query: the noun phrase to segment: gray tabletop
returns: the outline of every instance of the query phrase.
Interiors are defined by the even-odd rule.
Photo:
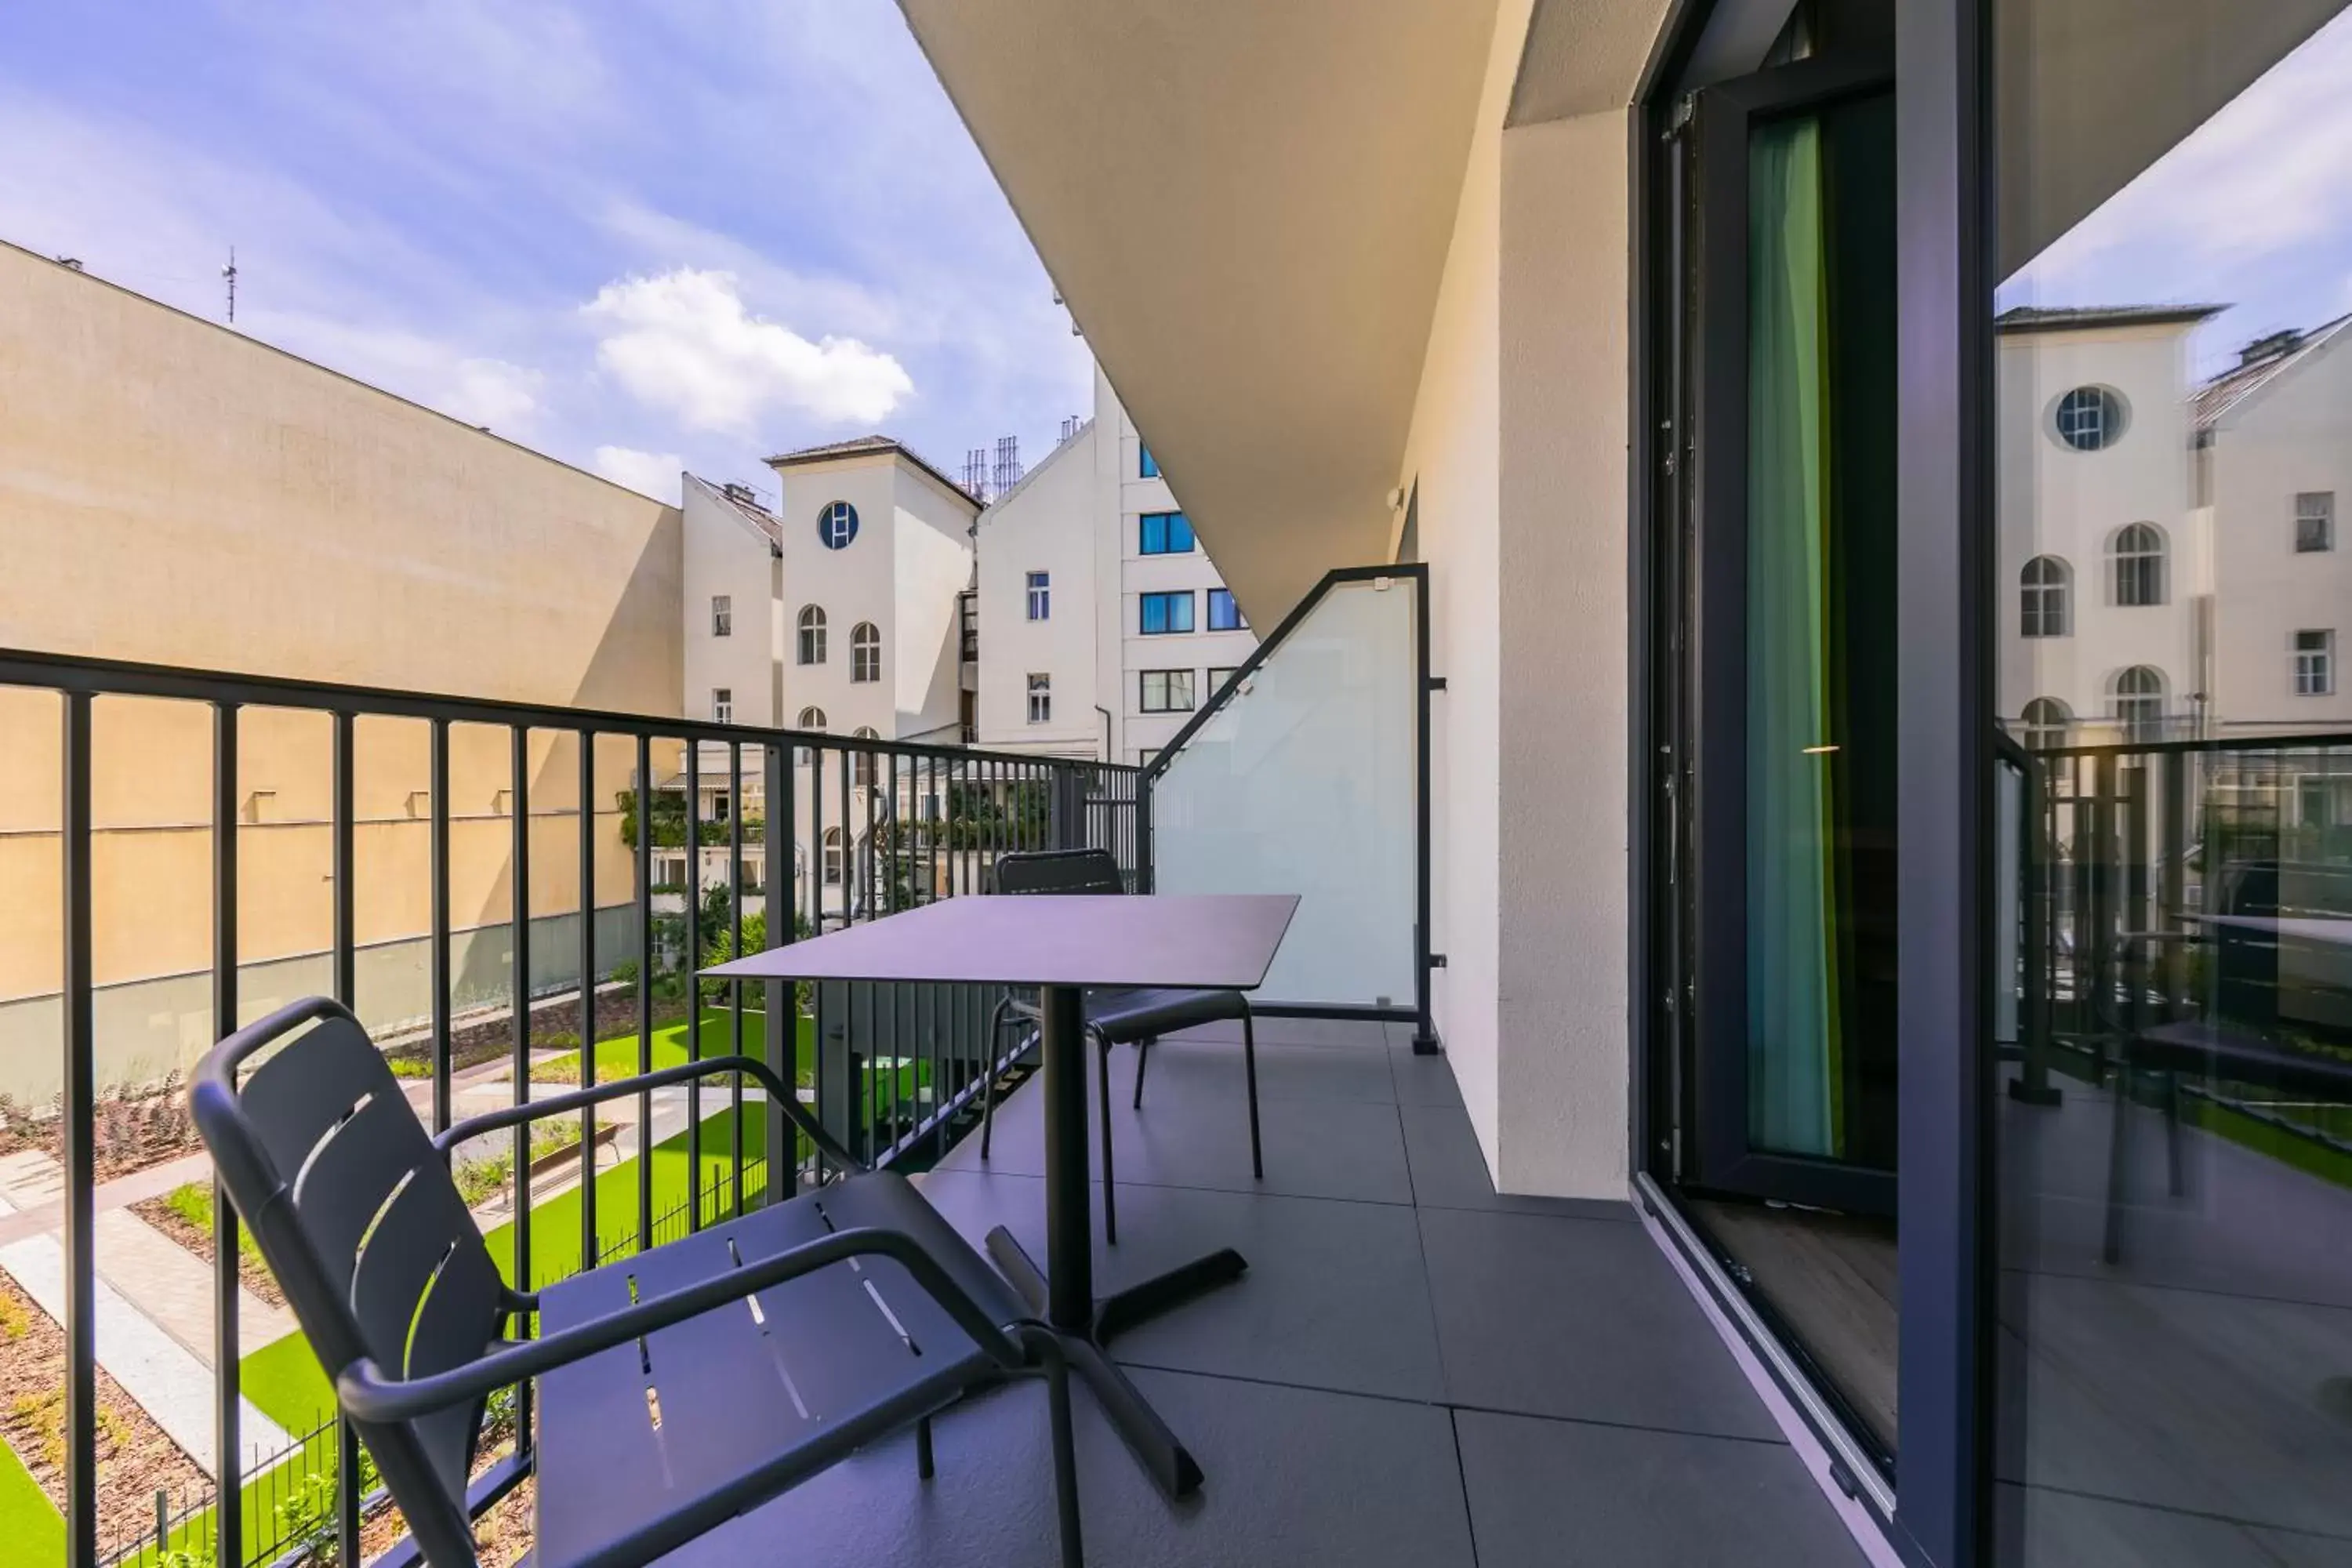
[[[1298,904],[1296,895],[1030,895],[957,897],[706,969],[701,973],[713,978],[903,981],[1247,990],[1261,984]]]

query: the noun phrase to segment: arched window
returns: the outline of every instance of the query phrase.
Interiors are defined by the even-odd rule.
[[[823,844],[823,878],[824,884],[835,887],[842,883],[844,872],[843,831],[838,827],[831,827],[824,830]]]
[[[2116,675],[2111,689],[2111,713],[2128,741],[2149,741],[2160,739],[2165,717],[2165,681],[2160,670],[2142,665],[2126,668]]]
[[[827,726],[826,715],[821,708],[810,707],[802,710],[797,719],[795,727],[803,731],[824,732]],[[812,760],[812,749],[804,746],[797,749],[795,761],[798,765],[807,765]]]
[[[865,683],[878,681],[881,677],[881,646],[877,628],[871,622],[860,622],[853,628],[851,645],[853,662],[851,678],[853,682]]]
[[[803,666],[821,665],[826,661],[826,615],[821,607],[812,605],[803,607],[798,616],[798,663]]]
[[[2019,728],[2021,742],[2029,749],[2047,749],[2063,745],[2066,741],[2073,720],[2071,712],[2063,702],[2053,698],[2038,698],[2028,702],[2023,709]]]
[[[860,750],[853,753],[853,785],[859,788],[871,788],[874,783],[875,770],[875,755],[871,751]],[[851,733],[854,741],[875,741],[879,739],[878,732],[871,727],[859,727]]]
[[[2021,632],[2024,637],[2064,637],[2071,633],[2070,611],[2071,570],[2062,558],[2043,554],[2026,563],[2021,575]]]
[[[2153,606],[2167,602],[2166,542],[2162,531],[2152,522],[2132,522],[2116,532],[2111,547],[2115,604],[2120,606]]]
[[[821,509],[818,518],[819,539],[828,549],[840,550],[847,547],[855,539],[859,525],[856,509],[847,501],[836,500]]]
[[[2054,405],[2052,414],[2053,433],[2063,445],[2074,450],[2087,452],[2104,449],[2120,439],[2126,426],[2126,405],[2119,394],[2107,387],[2085,384],[2066,392]]]

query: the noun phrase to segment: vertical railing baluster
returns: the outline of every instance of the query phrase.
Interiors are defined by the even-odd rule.
[[[435,1133],[446,1130],[452,1120],[452,1016],[450,939],[449,797],[449,721],[437,719],[431,721],[429,769],[430,823],[429,831],[430,921],[429,955],[432,992],[431,1094]]]
[[[841,910],[844,926],[852,923],[853,915],[851,885],[855,875],[855,847],[850,841],[851,813],[852,754],[845,744],[840,753],[837,770],[839,831],[843,839],[840,865]]]
[[[796,910],[793,857],[795,815],[792,774],[784,747],[771,740],[763,748],[766,806],[765,850],[766,889],[763,898],[767,947],[772,949],[792,942]],[[793,983],[770,980],[765,985],[767,1060],[787,1092],[796,1091],[798,1019]],[[770,1103],[765,1120],[767,1178],[770,1202],[795,1195],[799,1182],[797,1131],[791,1127],[781,1103]]]
[[[701,1059],[702,1001],[698,973],[702,942],[700,917],[702,883],[701,879],[699,736],[687,738],[686,800],[687,879],[687,951],[683,962],[689,1018],[687,1034],[689,1061]],[[702,1194],[700,1079],[693,1077],[687,1082],[688,1199],[687,1208],[687,1224],[689,1234],[701,1228]]]
[[[512,906],[512,1103],[524,1104],[529,1093],[530,1015],[530,900],[529,728],[520,722],[510,724]],[[528,1125],[519,1125],[513,1130],[512,1160],[515,1197],[512,1227],[514,1289],[526,1291],[534,1289],[531,1252]],[[516,1384],[516,1439],[518,1455],[528,1453],[531,1445],[531,1386],[528,1381]],[[358,1562],[356,1554],[342,1561]]]
[[[356,1014],[355,951],[355,795],[354,714],[340,709],[332,713],[332,796],[331,808],[332,910],[332,980],[334,999]],[[360,1562],[360,1449],[355,1429],[348,1421],[338,1422],[337,1517],[341,1563]]]
[[[728,742],[730,806],[730,957],[740,958],[743,955],[743,917],[742,898],[744,805],[740,743],[730,738]],[[744,1206],[743,1101],[742,1074],[729,1073],[730,1121],[729,1137],[733,1214],[740,1217]],[[740,980],[729,981],[730,1056],[743,1053],[743,985]]]
[[[61,807],[63,1064],[62,1145],[65,1187],[66,1310],[65,1425],[67,1568],[94,1568],[98,1557],[96,1449],[97,1398],[95,1352],[95,1060],[92,890],[92,698],[86,691],[63,692]]]
[[[579,854],[580,1083],[583,1089],[593,1087],[596,1077],[595,940],[594,731],[583,726],[579,731]],[[595,1175],[595,1110],[592,1107],[582,1110],[580,1121],[581,1268],[593,1268],[598,1255]]]
[[[217,1176],[214,1184],[214,1350],[215,1375],[215,1444],[216,1460],[215,1558],[231,1568],[243,1566],[241,1415],[239,1221]],[[238,1026],[237,755],[237,708],[222,700],[214,704],[213,849],[213,1008],[215,1038],[224,1037]]]
[[[651,893],[654,806],[650,737],[641,732],[635,739],[635,888],[638,966],[636,978],[638,1073],[652,1071],[652,1016],[653,957]],[[651,1247],[653,1141],[654,1121],[651,1090],[640,1090],[637,1099],[637,1246],[640,1252]]]

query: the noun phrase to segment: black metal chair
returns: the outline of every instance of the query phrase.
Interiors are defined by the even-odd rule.
[[[1108,1069],[1110,1047],[1131,1042],[1139,1047],[1132,1106],[1140,1110],[1150,1047],[1162,1035],[1208,1022],[1238,1018],[1242,1024],[1252,1160],[1255,1177],[1264,1180],[1252,1014],[1246,995],[1237,991],[1138,988],[1090,991],[1086,998],[1087,1027],[1097,1041],[1100,1058],[1097,1085],[1102,1136],[1103,1210],[1106,1241],[1116,1243],[1116,1223]],[[994,868],[996,893],[1019,895],[1124,894],[1125,885],[1114,857],[1106,849],[1010,852],[999,857]],[[991,1053],[1004,1026],[1034,1027],[1039,1020],[1034,1001],[1010,994],[994,1009],[990,1034]],[[988,1159],[991,1146],[994,1072],[983,1083],[982,1159]]]
[[[429,1139],[376,1047],[347,1009],[321,997],[295,1003],[222,1040],[197,1068],[192,1112],[218,1171],[427,1562],[439,1568],[477,1568],[467,1499],[485,1400],[495,1389],[537,1380],[537,1568],[626,1568],[656,1560],[908,1424],[916,1426],[919,1474],[931,1476],[930,1416],[971,1390],[1024,1373],[1048,1381],[1064,1568],[1082,1564],[1067,1373],[1058,1342],[1003,1281],[899,1175],[864,1171],[763,1062],[740,1056],[704,1060],[499,1110]],[[713,1072],[749,1073],[843,1178],[793,1198],[530,1294],[505,1284],[446,1168],[451,1150],[469,1138]],[[542,1338],[502,1339],[509,1321],[536,1311]]]

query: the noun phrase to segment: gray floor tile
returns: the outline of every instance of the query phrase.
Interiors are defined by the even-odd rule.
[[[1496,1193],[1465,1110],[1456,1102],[1451,1106],[1401,1103],[1400,1115],[1416,1203],[1424,1207],[1482,1209],[1546,1215],[1553,1216],[1637,1222],[1639,1216],[1629,1201],[1556,1198]]]
[[[1785,1446],[1465,1412],[1456,1415],[1459,1448],[1481,1568],[1564,1568],[1589,1563],[1614,1568],[1832,1568],[1865,1560],[1793,1452]]]
[[[1239,1070],[1231,1073],[1230,1099],[1159,1097],[1148,1082],[1145,1109],[1138,1113],[1128,1104],[1131,1051],[1114,1053],[1113,1101],[1115,1173],[1120,1184],[1160,1184],[1409,1205],[1412,1194],[1395,1106],[1344,1100],[1262,1097],[1261,1112],[1265,1175],[1262,1183],[1253,1179],[1245,1102]],[[1009,1173],[1044,1174],[1042,1079],[1034,1079],[998,1108],[990,1164]],[[941,1169],[982,1169],[978,1138],[967,1137],[941,1163]],[[1099,1129],[1090,1131],[1090,1159],[1098,1160]]]
[[[1444,1054],[1423,1056],[1413,1053],[1408,1043],[1393,1043],[1390,1048],[1392,1081],[1398,1103],[1462,1107],[1463,1098],[1450,1061]]]
[[[1780,1432],[1705,1318],[1643,1227],[1613,1222],[1508,1213],[1422,1208],[1419,1216],[1450,1401],[1473,1407],[1729,1436],[1778,1439]]]
[[[1142,1370],[1134,1382],[1198,1457],[1208,1479],[1199,1495],[1172,1505],[1154,1489],[1083,1391],[1076,1397],[1082,1514],[1087,1563],[1121,1568],[1198,1568],[1206,1564],[1282,1564],[1286,1568],[1474,1568],[1469,1527],[1447,1415],[1437,1407]],[[951,1408],[935,1422],[937,1477],[919,1482],[909,1436],[877,1445],[662,1563],[666,1568],[775,1568],[776,1563],[872,1564],[878,1568],[971,1568],[1054,1562],[1054,1515],[1045,1398],[1041,1384],[1026,1382]]]
[[[1225,1246],[1238,1249],[1251,1266],[1244,1279],[1118,1339],[1112,1352],[1124,1363],[1427,1401],[1443,1398],[1443,1379],[1414,1215],[1405,1207],[1122,1184],[1119,1189],[1120,1245],[1096,1247],[1097,1290],[1105,1294]],[[1005,1223],[1042,1266],[1045,1258],[1043,1182],[1034,1178],[940,1171],[922,1178],[924,1193],[975,1244],[997,1223]]]

